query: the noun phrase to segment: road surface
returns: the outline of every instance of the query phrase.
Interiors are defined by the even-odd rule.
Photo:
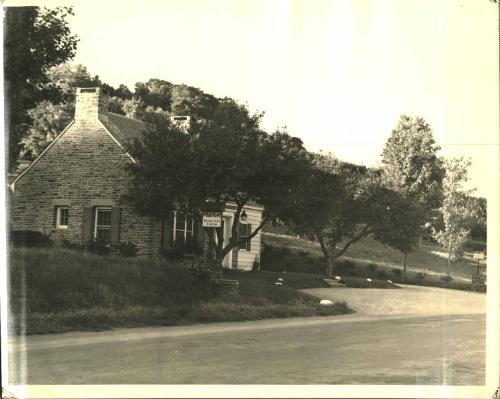
[[[363,309],[357,314],[333,317],[321,317],[188,326],[132,329],[92,333],[72,333],[27,337],[25,342],[18,338],[11,338],[9,348],[11,362],[9,379],[12,384],[209,384],[410,384],[484,385],[485,371],[485,314],[472,302],[473,306],[464,308],[464,313],[445,314],[441,312],[420,315],[391,313],[370,315]],[[315,294],[335,298],[341,295],[350,295],[348,290],[340,293],[339,289],[326,289]],[[381,304],[386,295],[401,295],[400,290],[377,290]],[[452,290],[452,295],[465,295],[468,300],[479,298]],[[23,355],[29,367],[21,367]],[[21,369],[27,370],[27,375],[22,374]]]

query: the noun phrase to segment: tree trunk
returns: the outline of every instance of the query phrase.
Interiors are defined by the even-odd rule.
[[[407,269],[406,265],[407,253],[404,253],[403,262],[403,282],[406,283],[407,279]]]
[[[328,257],[328,258],[326,261],[325,276],[328,278],[332,278],[334,277],[335,269],[335,258],[332,257]]]
[[[223,258],[220,244],[220,240],[218,236],[217,228],[204,228],[209,238],[209,250],[207,254],[206,253],[207,261],[206,267],[207,267],[213,279],[222,278],[222,260]]]
[[[329,250],[321,234],[317,233],[316,235],[321,247],[324,256],[325,264],[325,276],[328,278],[334,277],[333,276],[335,269],[335,260],[331,255]]]

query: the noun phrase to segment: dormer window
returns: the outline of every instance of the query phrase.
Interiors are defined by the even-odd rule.
[[[181,130],[187,133],[189,131],[190,127],[191,117],[189,116],[171,116],[170,119],[171,123],[176,126]]]

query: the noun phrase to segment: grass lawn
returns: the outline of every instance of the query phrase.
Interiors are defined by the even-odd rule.
[[[288,273],[264,271],[258,272],[244,273],[231,270],[226,270],[224,274],[226,278],[237,278],[240,282],[240,291],[247,284],[255,285],[247,294],[248,296],[264,288],[277,283],[279,278],[283,279],[282,283],[284,287],[291,287],[296,289],[319,288],[326,288],[330,286],[323,280],[325,276],[306,273],[292,272]],[[392,284],[384,280],[373,278],[371,282],[367,281],[365,277],[343,276],[342,281],[347,287],[354,288],[381,288],[386,289],[402,288],[394,284]],[[281,290],[274,290],[275,293]]]
[[[302,275],[287,273],[284,285],[274,285],[281,273],[261,273],[225,271],[225,278],[239,280],[240,295],[236,297],[222,297],[213,292],[209,285],[198,282],[194,279],[190,270],[157,260],[101,256],[64,249],[12,248],[9,253],[9,296],[12,316],[8,327],[13,334],[37,334],[73,331],[98,330],[127,327],[181,325],[209,322],[252,320],[277,317],[324,316],[352,313],[345,303],[336,303],[332,306],[320,306],[316,298],[300,292],[296,288],[324,287],[323,281],[308,273]]]
[[[342,280],[346,285],[347,287],[352,288],[374,288],[391,289],[395,289],[402,288],[397,285],[384,280],[374,279],[370,279],[373,281],[367,281],[367,279],[363,277],[349,276],[343,276]]]
[[[351,246],[346,256],[340,258],[337,272],[342,278],[353,277],[371,278],[385,284],[389,279],[395,283],[403,283],[401,262],[402,256],[400,252],[384,246],[372,238],[368,237]],[[447,261],[436,245],[424,244],[408,255],[407,262],[407,279],[405,283],[409,284],[468,290],[471,285],[471,277],[477,267],[473,260],[466,258],[457,261],[452,264],[451,280],[447,281],[445,275]],[[323,256],[318,243],[313,241],[288,236],[271,234],[263,234],[264,250],[261,260],[261,266],[263,270],[311,273],[315,275],[321,275],[324,269]],[[361,283],[361,279],[355,283],[362,289]]]

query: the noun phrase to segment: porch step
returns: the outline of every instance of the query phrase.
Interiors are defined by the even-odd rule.
[[[333,279],[323,279],[323,281],[327,283],[330,287],[340,287],[338,288],[346,287],[346,285],[337,280]]]

